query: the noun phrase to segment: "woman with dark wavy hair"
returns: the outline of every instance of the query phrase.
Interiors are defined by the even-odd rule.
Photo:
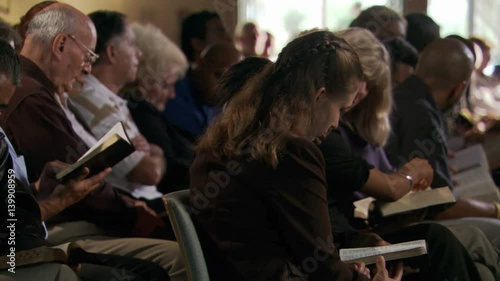
[[[326,31],[308,33],[292,41],[283,49],[276,63],[269,63],[262,71],[251,78],[227,104],[221,116],[209,128],[196,147],[197,155],[191,170],[191,185],[190,202],[192,215],[202,244],[212,280],[267,280],[370,280],[369,270],[362,264],[349,265],[342,262],[333,244],[328,212],[323,156],[317,146],[332,128],[337,127],[341,113],[351,106],[359,88],[363,75],[358,57],[351,47],[343,40]],[[383,258],[379,258],[373,280],[400,280],[403,271],[399,265],[394,278],[389,277]]]

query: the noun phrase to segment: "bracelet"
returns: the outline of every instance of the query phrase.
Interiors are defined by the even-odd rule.
[[[495,206],[497,211],[497,219],[500,219],[500,203],[496,201],[492,201],[492,202]]]
[[[400,171],[398,171],[398,175],[399,174],[404,177],[409,181],[410,185],[410,190],[412,189],[414,184],[413,177],[410,175],[404,172]]]

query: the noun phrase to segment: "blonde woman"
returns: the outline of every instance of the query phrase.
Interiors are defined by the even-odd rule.
[[[135,44],[142,54],[138,68],[136,81],[126,86],[120,93],[128,99],[128,108],[141,134],[146,138],[148,142],[159,146],[163,151],[167,160],[167,169],[166,174],[158,186],[159,191],[166,193],[181,188],[186,188],[189,183],[189,168],[194,156],[191,144],[193,140],[188,138],[188,134],[171,124],[162,113],[168,100],[175,98],[175,82],[184,76],[188,68],[188,62],[181,50],[158,28],[151,24],[132,23],[131,27],[135,36]]]

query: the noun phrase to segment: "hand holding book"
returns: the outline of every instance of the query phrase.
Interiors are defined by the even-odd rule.
[[[54,161],[46,164],[38,181],[34,185],[36,190],[41,194],[43,194],[43,198],[38,201],[41,213],[42,220],[45,221],[56,215],[63,210],[84,198],[91,192],[98,188],[102,183],[107,175],[111,172],[111,168],[107,168],[91,177],[88,177],[89,173],[89,169],[85,167],[81,168],[79,173],[75,173],[62,184],[56,178],[56,174],[70,165],[59,161]]]
[[[390,274],[386,268],[385,260],[383,256],[379,256],[376,260],[376,270],[374,278],[371,280],[376,281],[401,281],[403,274],[403,263],[399,262],[396,266],[395,268],[391,268],[391,272]]]
[[[382,256],[388,261],[394,260],[398,260],[427,254],[427,246],[425,240],[417,240],[413,241],[376,247],[368,247],[344,249],[340,249],[340,259],[344,262],[362,262],[368,264],[376,263],[377,257]]]
[[[388,217],[393,215],[400,214],[429,207],[438,205],[451,204],[456,202],[454,195],[448,187],[442,187],[440,188],[430,189],[423,191],[415,192],[411,192],[394,202],[385,202],[379,201],[371,197],[356,201],[353,203],[355,207],[354,216],[355,217],[363,219],[368,219],[369,215],[377,215],[383,217]]]
[[[69,178],[71,178],[78,174],[82,167],[86,166],[89,170],[89,175],[92,176],[104,170],[105,168],[112,167],[129,155],[136,150],[135,149],[128,137],[121,122],[119,122],[91,148],[79,159],[68,167],[57,174],[56,178],[63,182]]]

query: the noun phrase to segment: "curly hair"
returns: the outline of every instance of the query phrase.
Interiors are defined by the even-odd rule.
[[[239,155],[243,149],[249,149],[252,157],[274,167],[278,165],[281,154],[288,140],[293,137],[304,137],[308,135],[311,125],[313,115],[314,93],[323,86],[326,90],[326,94],[335,99],[342,98],[357,87],[357,82],[362,80],[363,76],[358,57],[354,50],[343,40],[326,31],[313,32],[293,40],[285,47],[279,55],[276,63],[269,63],[263,70],[248,81],[240,92],[236,94],[228,104],[221,116],[212,124],[201,138],[195,149],[198,153],[202,152],[210,154],[217,158]]]
[[[137,77],[142,78],[148,75],[162,76],[160,75],[167,73],[177,74],[179,78],[184,76],[189,66],[186,58],[180,48],[173,42],[157,27],[151,24],[143,24],[135,22],[130,25],[135,35],[135,42],[137,46],[141,51],[142,55],[138,69]]]
[[[360,13],[358,17],[353,20],[349,26],[350,27],[359,27],[367,29],[371,31],[377,38],[382,39],[386,39],[381,37],[383,31],[391,22],[396,21],[401,21],[406,22],[404,18],[395,11],[388,7],[379,5],[375,5],[364,10]]]

